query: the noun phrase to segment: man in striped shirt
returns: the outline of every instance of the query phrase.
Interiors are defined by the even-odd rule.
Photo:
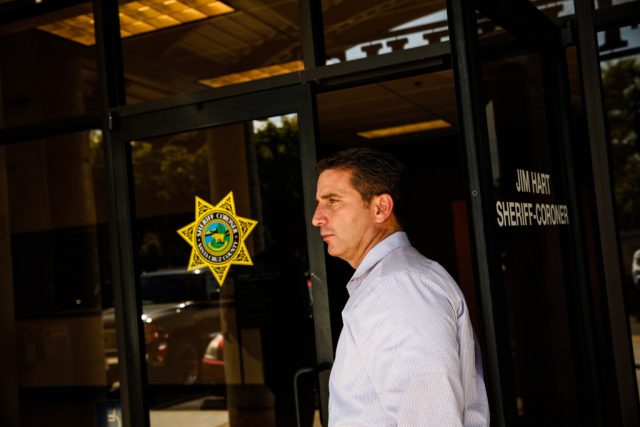
[[[373,149],[358,148],[343,151],[318,163],[317,205],[312,222],[318,228],[330,255],[343,259],[356,270],[348,285],[349,299],[342,313],[343,325],[330,378],[329,427],[363,426],[489,426],[489,413],[479,349],[475,342],[468,310],[462,293],[453,279],[439,264],[424,257],[412,247],[398,220],[397,211],[402,202],[401,187],[403,167],[393,156]]]

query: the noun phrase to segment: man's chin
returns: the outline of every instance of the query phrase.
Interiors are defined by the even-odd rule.
[[[334,246],[330,244],[328,244],[327,249],[328,254],[334,257],[340,257],[340,251]]]
[[[345,254],[344,251],[340,251],[338,248],[332,247],[330,244],[327,248],[327,251],[330,256],[344,260],[348,262],[344,257]]]

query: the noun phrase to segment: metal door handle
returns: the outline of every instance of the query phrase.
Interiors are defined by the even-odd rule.
[[[331,368],[332,363],[328,362],[323,362],[313,367],[305,367],[300,369],[295,373],[293,381],[294,390],[294,394],[296,414],[297,427],[302,427],[301,424],[299,400],[298,381],[301,376],[311,373],[315,373],[316,374]]]

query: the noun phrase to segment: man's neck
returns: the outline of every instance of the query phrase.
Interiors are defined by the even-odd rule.
[[[401,231],[402,229],[396,220],[387,224],[376,232],[370,240],[367,246],[358,259],[353,262],[348,263],[356,270],[362,262],[366,256],[375,246],[388,237],[398,231]]]

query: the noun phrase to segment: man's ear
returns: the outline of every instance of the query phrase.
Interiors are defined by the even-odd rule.
[[[374,209],[375,219],[377,223],[383,223],[387,221],[392,216],[393,212],[394,203],[392,197],[388,194],[382,194],[374,198]]]

